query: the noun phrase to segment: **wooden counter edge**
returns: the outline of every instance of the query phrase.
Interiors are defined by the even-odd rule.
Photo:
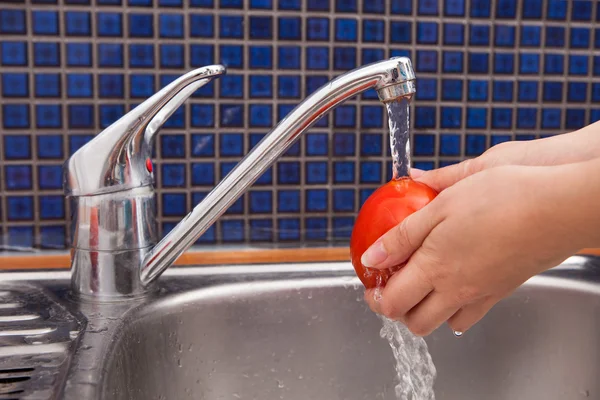
[[[338,248],[267,249],[228,250],[210,251],[191,251],[184,253],[174,264],[180,266],[191,265],[212,265],[278,263],[305,262],[323,262],[350,261],[349,249],[344,247]],[[47,269],[68,269],[70,263],[69,254],[41,254],[34,255],[20,255],[0,256],[0,270],[24,270]],[[587,255],[600,256],[600,248],[581,249],[578,255]]]
[[[317,248],[285,249],[252,249],[205,251],[189,251],[185,253],[174,263],[179,266],[192,265],[212,265],[278,263],[303,262],[321,262],[350,261],[349,248],[341,247],[339,248]],[[70,254],[45,254],[41,253],[36,255],[0,255],[0,270],[65,269],[70,265]]]

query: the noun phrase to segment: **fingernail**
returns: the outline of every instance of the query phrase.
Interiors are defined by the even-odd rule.
[[[383,262],[387,259],[388,255],[382,241],[378,240],[361,256],[361,263],[366,267],[375,267]]]

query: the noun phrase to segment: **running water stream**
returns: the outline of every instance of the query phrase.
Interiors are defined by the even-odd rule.
[[[410,159],[410,105],[409,100],[402,98],[399,100],[386,103],[388,118],[391,154],[393,163],[393,179],[400,179],[410,177],[411,160]]]
[[[387,340],[393,352],[398,382],[395,388],[396,397],[400,400],[434,400],[435,396],[433,387],[436,376],[436,369],[428,350],[425,340],[411,333],[405,325],[397,321],[390,320],[380,315],[383,325],[379,335]],[[409,101],[405,99],[385,104],[388,112],[391,151],[393,162],[393,179],[410,178],[410,116]],[[382,295],[380,287],[376,291],[375,298],[380,300]]]

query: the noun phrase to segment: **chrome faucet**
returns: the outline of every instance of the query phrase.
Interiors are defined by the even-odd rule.
[[[381,101],[385,103],[405,97],[411,98],[416,91],[415,75],[410,60],[405,57],[397,57],[367,65],[340,75],[319,89],[303,101],[272,129],[206,197],[172,230],[159,243],[151,158],[154,139],[167,118],[191,95],[202,86],[225,73],[225,66],[215,65],[196,69],[182,76],[158,92],[107,128],[75,153],[64,165],[64,188],[71,205],[71,247],[72,290],[83,299],[109,300],[140,296],[147,292],[157,278],[187,249],[310,127],[321,117],[349,98],[372,88],[376,90]]]

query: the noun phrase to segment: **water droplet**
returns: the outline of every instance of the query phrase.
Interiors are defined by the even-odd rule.
[[[463,336],[463,332],[459,331],[453,331],[454,336],[460,338],[458,337],[462,337]]]
[[[178,367],[180,367],[181,369],[182,365],[181,359],[178,359],[177,361]]]
[[[182,344],[179,344],[178,347],[178,352],[181,353],[182,353],[183,349],[183,348]]]
[[[381,301],[382,297],[382,291],[380,287],[377,287],[374,291],[373,299],[377,302]]]
[[[281,381],[277,380],[278,388],[279,388],[281,389],[285,387],[284,383]]]
[[[190,344],[188,348],[189,349],[187,350],[191,352],[193,349],[193,344]]]

